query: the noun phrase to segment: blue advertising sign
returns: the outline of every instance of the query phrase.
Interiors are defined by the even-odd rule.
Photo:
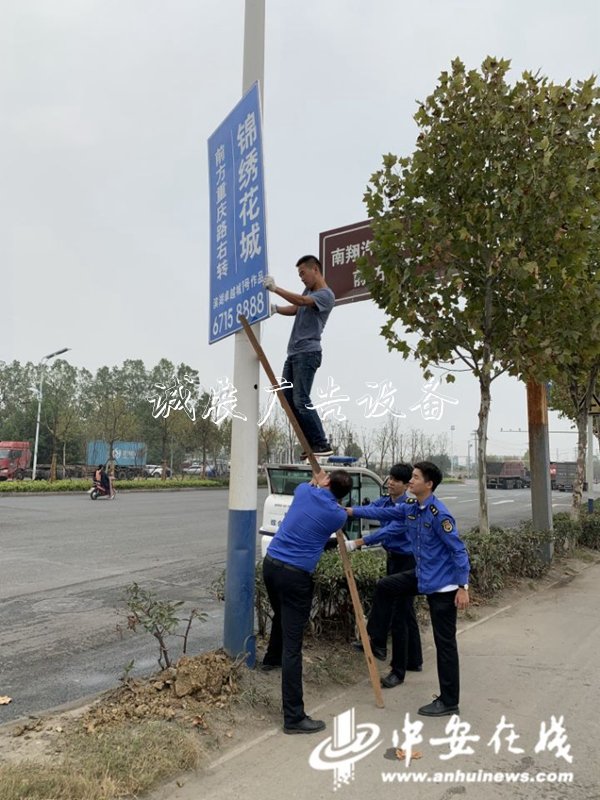
[[[269,316],[268,292],[262,288],[262,280],[267,274],[266,224],[260,100],[258,83],[255,83],[245,96],[208,140],[210,204],[210,234],[211,238],[209,340],[211,344],[243,328],[237,317],[242,313],[252,324]]]

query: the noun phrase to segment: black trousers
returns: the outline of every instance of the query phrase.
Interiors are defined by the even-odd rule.
[[[284,720],[284,725],[293,725],[305,717],[302,680],[302,649],[304,630],[309,619],[314,587],[312,576],[307,572],[291,568],[266,556],[263,562],[263,575],[268,595],[274,614],[269,642],[263,663],[282,665],[282,701]]]
[[[414,596],[400,596],[395,598],[391,612],[391,626],[392,648],[391,668],[400,678],[404,680],[406,669],[414,669],[421,666],[423,662],[422,648],[419,628],[414,605]],[[413,555],[389,552],[387,556],[387,574],[391,575],[414,570],[415,562]]]
[[[457,610],[454,602],[456,591],[429,593],[427,597],[436,649],[438,678],[440,687],[440,698],[445,705],[453,706],[458,705],[460,689],[459,680],[459,662],[456,635]],[[377,582],[368,624],[368,632],[374,644],[378,646],[385,646],[394,601],[398,598],[416,596],[419,592],[415,573],[405,572],[386,576]]]

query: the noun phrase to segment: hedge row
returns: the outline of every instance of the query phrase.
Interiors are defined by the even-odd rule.
[[[136,490],[141,491],[170,490],[182,488],[191,488],[206,487],[215,488],[227,485],[227,482],[219,480],[203,479],[195,477],[187,477],[182,479],[177,478],[163,481],[159,478],[152,478],[121,480],[115,480],[114,485],[117,490]],[[65,479],[51,482],[47,480],[0,481],[0,492],[13,493],[78,492],[89,491],[92,485],[91,481],[87,479]]]
[[[462,536],[469,551],[471,566],[470,586],[473,594],[487,599],[506,586],[508,581],[515,578],[540,578],[551,566],[543,559],[543,553],[551,541],[554,546],[553,560],[572,554],[581,546],[600,551],[600,512],[588,513],[584,511],[574,520],[569,514],[561,513],[554,516],[554,533],[533,531],[531,523],[524,523],[513,529],[492,528],[488,534],[482,535],[476,527]],[[336,550],[329,550],[322,555],[315,573],[315,591],[311,616],[311,629],[316,636],[341,636],[347,641],[355,636],[354,613],[340,557]],[[357,551],[350,554],[355,579],[365,614],[369,614],[376,581],[385,574],[385,560],[383,550],[378,549]],[[272,613],[262,577],[262,561],[256,566],[256,590],[255,599],[259,634],[265,636]]]

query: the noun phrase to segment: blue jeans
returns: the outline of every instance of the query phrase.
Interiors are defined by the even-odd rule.
[[[283,393],[293,412],[312,449],[316,450],[329,446],[320,418],[316,410],[307,408],[311,403],[310,395],[316,371],[321,364],[323,354],[319,351],[314,351],[288,356],[283,367],[283,380],[290,381],[293,385],[293,389],[284,389]]]

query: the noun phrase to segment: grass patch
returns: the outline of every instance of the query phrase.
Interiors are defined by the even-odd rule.
[[[139,794],[173,774],[194,768],[200,760],[202,752],[198,736],[175,723],[149,721],[141,725],[124,724],[104,729],[98,734],[79,733],[68,737],[63,755],[56,764],[44,765],[28,761],[0,767],[0,797],[5,800],[105,800]]]

